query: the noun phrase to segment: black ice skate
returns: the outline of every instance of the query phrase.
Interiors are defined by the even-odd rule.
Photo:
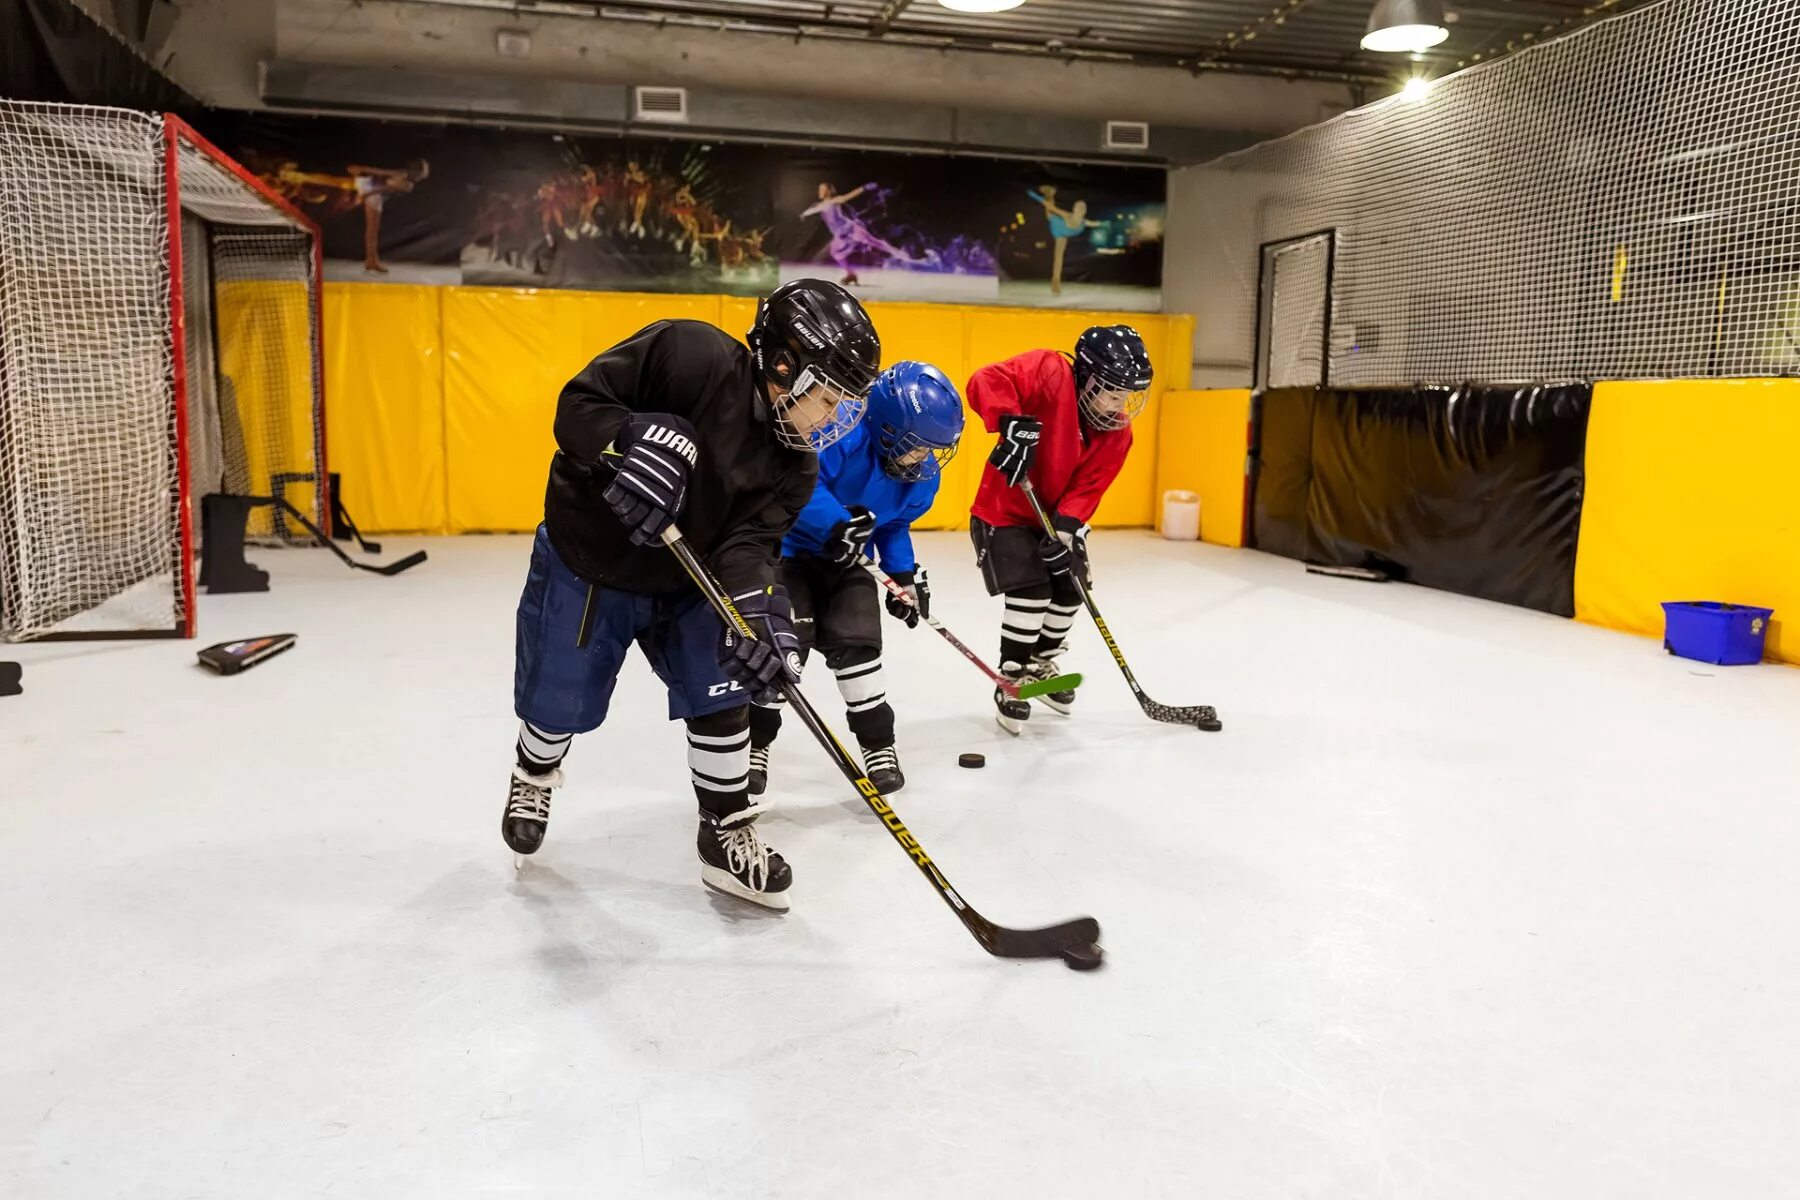
[[[522,867],[523,857],[535,853],[541,845],[546,835],[553,789],[562,785],[563,777],[559,769],[535,776],[515,764],[501,826],[503,838],[515,854],[515,868]]]
[[[781,855],[762,842],[754,824],[764,809],[754,803],[743,810],[720,818],[701,809],[697,845],[704,884],[720,893],[781,912],[789,908],[788,890],[792,879],[791,870]]]
[[[769,746],[752,746],[750,750],[750,766],[748,778],[748,792],[752,795],[760,795],[766,790],[768,775]]]
[[[1016,737],[1021,733],[1024,722],[1029,719],[1031,711],[1029,702],[1010,695],[1003,689],[996,687],[994,697],[997,710],[997,720],[1001,728]],[[1016,662],[1007,661],[1001,665],[1000,672],[1008,681],[1016,686],[1030,681],[1031,676],[1028,668]]]
[[[1077,693],[1072,689],[1039,694],[1034,698],[1059,714],[1070,715]],[[1027,667],[1027,673],[1031,679],[1039,681],[1055,678],[1060,672],[1051,656],[1034,656]]]
[[[877,748],[863,747],[864,762],[866,777],[876,790],[889,796],[905,787],[905,778],[901,769],[896,747],[890,746]]]

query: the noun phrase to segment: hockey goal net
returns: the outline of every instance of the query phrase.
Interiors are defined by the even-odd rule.
[[[194,634],[195,558],[202,498],[210,494],[281,495],[323,529],[327,515],[319,316],[320,236],[310,221],[177,118],[116,109],[0,101],[0,638]],[[278,510],[253,508],[249,538],[267,544],[305,538]]]

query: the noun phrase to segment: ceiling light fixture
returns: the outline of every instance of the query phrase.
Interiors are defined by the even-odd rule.
[[[1438,0],[1378,0],[1372,11],[1367,30],[1360,43],[1363,49],[1383,53],[1417,53],[1442,44],[1449,36],[1442,3]]]
[[[957,12],[980,14],[987,14],[1007,11],[1021,6],[1025,0],[938,0],[941,6]]]

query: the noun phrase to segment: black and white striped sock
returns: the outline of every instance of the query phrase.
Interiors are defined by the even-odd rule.
[[[882,660],[878,654],[872,659],[835,668],[834,673],[838,687],[849,713],[853,714],[871,709],[884,702],[886,694]]]
[[[865,749],[893,745],[895,718],[891,707],[886,700],[886,688],[882,660],[878,652],[866,651],[867,657],[859,661],[838,665],[833,668],[839,689],[847,708],[847,722],[859,743]]]
[[[736,710],[742,714],[740,728],[726,732],[697,732],[691,724],[687,733],[690,776],[700,806],[715,815],[728,815],[744,808],[748,802],[748,780],[750,765],[750,736],[747,710]]]
[[[1035,652],[1037,657],[1052,658],[1064,651],[1067,636],[1080,605],[1068,606],[1051,603],[1046,612]]]
[[[543,730],[528,722],[522,721],[516,746],[517,762],[527,772],[534,775],[545,775],[557,769],[569,749],[573,733],[555,733]]]
[[[1039,641],[1050,603],[1049,597],[1024,597],[1007,593],[1005,599],[1000,652],[1002,662],[1026,663],[1032,655]]]

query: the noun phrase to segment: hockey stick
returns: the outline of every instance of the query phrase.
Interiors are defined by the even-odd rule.
[[[986,919],[962,899],[941,871],[794,684],[783,679],[779,691],[870,808],[931,883],[984,950],[1000,958],[1062,958],[1070,968],[1085,970],[1099,966],[1103,953],[1098,945],[1099,925],[1092,917],[1083,917],[1044,928],[1023,930],[998,926]],[[720,618],[744,636],[754,638],[754,632],[673,524],[660,535]]]
[[[427,560],[427,551],[420,550],[392,563],[378,565],[364,564],[355,560],[339,547],[290,502],[283,497],[258,498],[252,502],[259,504],[266,502],[284,509],[294,519],[321,545],[329,550],[351,568],[368,571],[386,576],[397,575]]]
[[[341,534],[347,533],[350,540],[354,540],[363,552],[372,555],[381,554],[381,543],[366,540],[343,504],[338,485],[338,475],[334,473],[331,477],[332,529],[339,532],[336,540],[345,540]]]
[[[995,671],[950,631],[933,617],[922,613],[922,620],[959,651],[980,670],[1003,692],[1012,698],[1030,699],[1047,693],[1074,689],[1082,683],[1083,677],[1078,673],[1031,681],[1021,686]],[[885,589],[916,607],[911,597],[903,587],[865,556],[857,560]]]
[[[1218,731],[1223,727],[1212,705],[1178,707],[1163,705],[1149,698],[1137,681],[1104,620],[1078,570],[1071,564],[1070,573],[1097,628],[1145,714],[1157,721],[1194,726],[1204,731]],[[1047,535],[1053,539],[1059,536],[1040,501],[1030,480],[1023,479],[1020,485]]]

